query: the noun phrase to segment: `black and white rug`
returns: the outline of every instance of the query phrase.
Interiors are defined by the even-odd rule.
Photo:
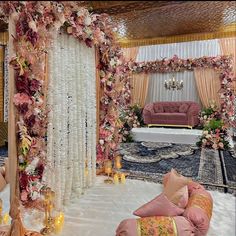
[[[163,175],[168,172],[173,168],[183,175],[191,178],[205,185],[209,189],[227,192],[233,192],[236,188],[236,156],[234,150],[221,152],[210,150],[203,151],[194,145],[184,144],[163,143],[149,142],[135,142],[131,143],[121,143],[120,152],[122,156],[122,165],[123,163],[122,171],[129,173],[130,178],[140,179],[162,183]]]

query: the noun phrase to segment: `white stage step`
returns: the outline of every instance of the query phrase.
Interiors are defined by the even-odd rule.
[[[202,130],[189,129],[181,128],[183,129],[169,128],[149,128],[144,127],[140,128],[133,128],[132,131],[133,138],[135,141],[139,141],[160,142],[181,143],[186,144],[195,144],[198,140],[202,133]]]

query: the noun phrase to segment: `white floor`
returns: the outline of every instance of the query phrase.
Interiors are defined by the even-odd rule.
[[[159,184],[145,182],[138,180],[127,180],[126,185],[107,185],[103,183],[104,177],[98,177],[96,184],[93,188],[87,190],[85,195],[81,196],[80,199],[75,200],[65,209],[65,225],[63,231],[59,236],[114,236],[116,228],[123,219],[135,217],[132,214],[133,211],[159,194],[162,190],[162,186]],[[213,215],[208,236],[235,236],[235,206],[236,200],[234,196],[214,191],[211,192],[214,200],[214,204]],[[34,222],[26,222],[28,226],[31,226],[35,229],[40,229],[40,224],[39,220],[35,219]],[[5,189],[0,195],[0,197],[6,199],[9,194],[9,189]]]
[[[140,128],[133,128],[132,130],[132,134],[135,141],[140,141],[161,142],[181,143],[185,144],[195,144],[202,133],[202,130],[179,128],[158,128],[154,127],[150,128],[142,127]]]

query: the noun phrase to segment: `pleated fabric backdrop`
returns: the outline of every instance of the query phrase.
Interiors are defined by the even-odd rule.
[[[175,54],[180,58],[196,58],[206,56],[216,56],[221,54],[220,49],[218,38],[214,40],[196,41],[180,43],[165,44],[159,45],[153,45],[140,47],[137,57],[137,61],[149,61],[166,58],[172,58]],[[186,71],[184,72],[180,72],[174,73],[175,78],[179,80],[183,80],[184,86],[183,90],[166,90],[164,86],[164,81],[172,78],[173,73],[160,73],[150,74],[150,78],[147,98],[146,103],[157,101],[184,101],[182,100],[195,101],[200,103],[200,100],[196,86],[194,75],[193,71]]]
[[[85,189],[93,184],[96,174],[96,79],[95,56],[95,49],[86,47],[87,46],[72,37],[64,34],[59,34],[53,43],[53,47],[49,54],[48,63],[49,63],[48,70],[49,81],[48,88],[48,103],[50,111],[49,115],[48,134],[48,155],[49,163],[47,172],[45,176],[45,180],[52,188],[56,193],[56,208],[60,209],[73,198],[83,193]]]

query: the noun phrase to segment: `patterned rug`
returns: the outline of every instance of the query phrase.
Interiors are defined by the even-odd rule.
[[[167,173],[173,168],[183,175],[191,178],[205,185],[209,189],[233,193],[236,188],[236,156],[234,150],[221,152],[210,150],[205,150],[203,151],[194,145],[184,144],[163,143],[145,142],[135,142],[131,143],[121,143],[120,152],[122,156],[122,162],[123,166],[121,171],[129,173],[129,178],[141,179],[149,181],[162,183],[163,174]]]
[[[0,147],[0,166],[3,166],[4,165],[4,161],[5,159],[8,155],[8,148],[4,146],[2,147]]]

